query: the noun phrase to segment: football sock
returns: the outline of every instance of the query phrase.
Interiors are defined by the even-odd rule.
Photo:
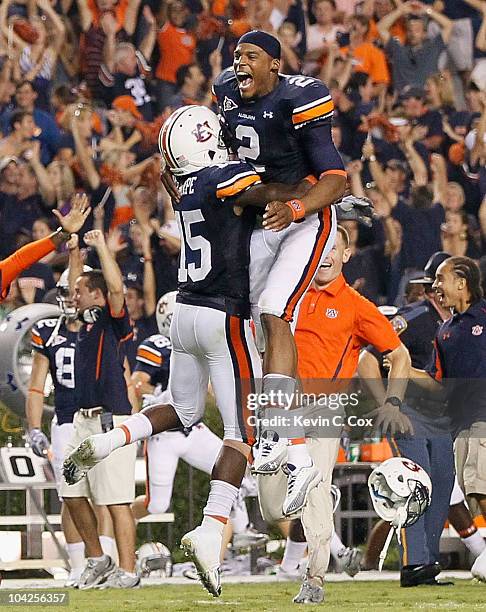
[[[330,548],[331,554],[335,560],[338,556],[338,555],[345,547],[343,543],[339,537],[333,529],[332,538],[331,536]]]
[[[137,413],[132,415],[121,424],[105,434],[105,435],[110,437],[110,441],[112,445],[112,450],[131,443],[148,438],[152,435],[153,428],[149,419],[142,413]]]
[[[287,538],[286,545],[283,558],[282,557],[281,568],[285,571],[290,572],[294,571],[298,566],[300,561],[305,554],[307,546],[307,542],[297,542],[293,541],[289,538]]]
[[[84,567],[86,563],[85,556],[85,544],[81,541],[82,542],[70,543],[66,543],[66,549],[68,554],[71,570],[74,571]]]
[[[279,407],[288,409],[292,406],[296,387],[296,379],[292,377],[279,374],[274,374],[270,373],[263,376],[262,387],[262,393],[268,396],[270,404]]]
[[[471,552],[476,558],[486,549],[486,543],[484,539],[476,529],[473,533],[468,536],[464,537],[461,536],[461,539],[464,544]]]
[[[236,501],[239,489],[227,482],[220,480],[211,480],[210,491],[206,505],[203,511],[204,517],[215,519],[221,523],[221,533],[224,524],[226,523],[230,515],[231,509]]]
[[[100,544],[104,554],[114,558],[114,552],[116,544],[114,538],[104,535],[100,535],[99,538]]]

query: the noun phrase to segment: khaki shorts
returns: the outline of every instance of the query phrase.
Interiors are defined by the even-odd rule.
[[[88,497],[97,505],[114,505],[132,503],[135,497],[135,464],[137,448],[137,444],[131,444],[116,450],[108,457],[91,469],[83,479],[74,485],[69,485],[62,479],[60,494],[63,498],[76,497]],[[102,433],[100,416],[86,417],[77,412],[74,417],[74,435],[65,450],[65,456],[69,455],[85,438],[91,435]],[[113,415],[114,426],[121,424],[129,416],[121,415]]]
[[[463,430],[456,439],[454,445],[456,471],[459,484],[467,497],[473,494],[479,494],[486,495],[486,423],[482,422],[478,422],[473,424],[468,430]],[[478,506],[474,499],[467,499],[470,506],[472,502],[472,510],[480,512]]]

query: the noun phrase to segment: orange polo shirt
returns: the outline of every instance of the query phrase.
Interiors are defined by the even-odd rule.
[[[352,56],[353,60],[353,71],[358,72],[363,72],[369,75],[374,83],[381,83],[390,84],[390,75],[385,54],[371,43],[365,42],[352,50],[348,47],[341,48],[341,53],[345,55],[349,52]]]
[[[177,28],[167,21],[158,34],[157,38],[160,54],[160,60],[156,69],[156,78],[174,83],[176,82],[176,75],[177,71],[181,66],[190,64],[195,61],[196,38],[192,33],[184,29]]]
[[[370,344],[383,353],[395,350],[401,343],[391,324],[372,302],[362,296],[345,282],[342,274],[324,289],[309,288],[301,304],[296,328],[295,337],[298,353],[298,372],[301,379],[349,379],[356,373],[360,349]]]

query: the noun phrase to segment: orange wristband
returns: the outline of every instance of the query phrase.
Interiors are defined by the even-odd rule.
[[[293,199],[284,203],[292,210],[293,220],[294,222],[301,219],[305,218],[305,207],[302,201],[297,199]]]
[[[30,387],[28,390],[29,393],[35,393],[39,394],[44,395],[44,391],[36,388]]]

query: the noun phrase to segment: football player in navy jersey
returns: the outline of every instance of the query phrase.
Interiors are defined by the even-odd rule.
[[[32,328],[33,361],[26,405],[26,414],[28,430],[28,438],[33,452],[40,457],[46,457],[50,445],[49,440],[40,428],[44,406],[44,386],[50,372],[54,387],[54,403],[55,413],[51,427],[52,453],[51,461],[53,468],[56,482],[59,488],[62,477],[62,463],[64,459],[65,449],[73,434],[73,417],[76,410],[74,364],[76,338],[81,325],[69,294],[68,274],[69,270],[65,270],[58,282],[56,298],[61,311],[60,317],[39,320]],[[66,586],[76,586],[85,565],[84,543],[73,522],[67,506],[63,503],[61,509],[61,523],[65,538],[71,569]],[[97,507],[99,533],[109,532],[106,511],[103,507]],[[101,542],[106,547],[114,541],[110,536],[100,535]],[[68,249],[77,239],[77,235],[73,235],[68,243]],[[85,265],[85,271],[91,269]]]
[[[130,443],[173,428],[191,426],[203,416],[208,384],[210,379],[224,426],[223,448],[213,469],[209,498],[205,508],[202,525],[184,536],[181,544],[193,558],[204,586],[216,597],[221,593],[219,561],[223,529],[237,496],[246,467],[253,435],[247,401],[261,372],[260,360],[250,328],[249,279],[249,246],[255,218],[251,204],[260,205],[277,197],[285,198],[303,187],[274,184],[262,185],[259,176],[251,166],[242,162],[228,162],[228,152],[220,142],[220,126],[216,115],[204,107],[191,106],[181,108],[170,116],[161,130],[160,145],[168,166],[176,177],[182,197],[174,206],[180,229],[181,247],[178,296],[171,327],[172,354],[169,381],[170,405],[150,407],[126,420],[122,425],[105,434],[89,436],[66,458],[63,474],[68,482],[78,482],[89,470],[116,449]],[[313,479],[321,476],[317,470]]]

